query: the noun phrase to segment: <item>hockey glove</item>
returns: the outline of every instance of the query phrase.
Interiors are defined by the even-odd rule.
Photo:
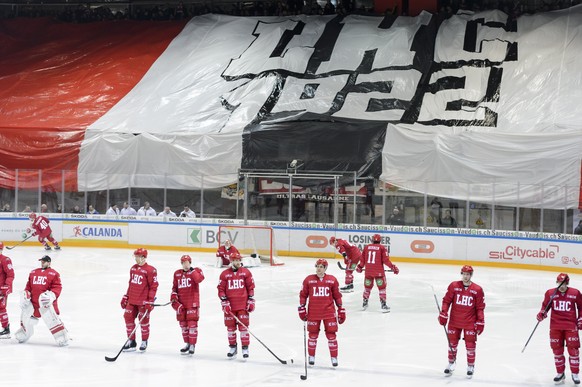
[[[356,272],[361,273],[362,273],[363,269],[362,267],[358,265],[356,268]]]
[[[126,295],[124,295],[121,300],[120,304],[122,309],[125,309],[127,307],[128,303],[128,296]]]
[[[229,314],[232,312],[230,303],[226,297],[222,298],[221,299],[221,304],[223,313],[228,315]]]
[[[484,332],[484,325],[485,325],[484,321],[477,321],[475,324],[475,330],[478,336],[479,335]]]
[[[346,313],[345,308],[344,308],[340,306],[337,311],[338,315],[338,322],[339,324],[343,324],[345,322],[346,318]]]
[[[438,318],[439,324],[445,326],[447,323],[448,318],[448,314],[447,312],[443,310],[439,315]]]
[[[2,294],[4,296],[9,296],[7,295],[11,294],[11,290],[9,286],[8,285],[4,285],[0,287],[0,294]]]
[[[542,311],[541,311],[537,314],[536,318],[538,322],[540,322],[546,318],[547,317],[547,313],[546,313]]]
[[[396,275],[400,274],[399,273],[399,268],[395,265],[393,265],[392,268],[393,273]]]
[[[39,303],[41,307],[46,308],[50,307],[50,305],[54,302],[56,298],[55,294],[51,291],[46,290],[48,291],[43,292],[39,297]]]
[[[577,326],[578,330],[582,330],[582,317],[580,317],[577,321]]]
[[[298,310],[299,318],[303,321],[307,321],[307,311],[305,305],[300,305],[298,308]]]
[[[254,311],[255,309],[255,302],[254,298],[250,297],[249,296],[247,303],[247,311],[250,313]]]
[[[151,312],[154,308],[153,302],[149,301],[143,301],[144,311]]]

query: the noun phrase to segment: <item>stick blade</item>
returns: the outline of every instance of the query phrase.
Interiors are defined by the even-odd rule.
[[[305,375],[301,375],[300,378],[302,380],[306,380],[307,378],[307,376]]]
[[[116,361],[117,357],[117,356],[112,358],[107,356],[105,356],[105,360],[108,362],[112,362]]]

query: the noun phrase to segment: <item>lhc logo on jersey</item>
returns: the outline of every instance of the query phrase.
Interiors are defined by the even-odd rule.
[[[568,301],[558,301],[554,300],[553,303],[553,309],[557,311],[571,311],[571,303]]]
[[[131,283],[137,284],[141,285],[143,282],[143,277],[141,275],[133,274],[132,276]]]
[[[178,282],[178,289],[187,288],[191,287],[191,279],[189,278],[181,278]]]
[[[228,288],[231,289],[240,289],[244,288],[244,280],[242,279],[239,279],[235,280],[228,280]]]
[[[329,297],[330,295],[329,288],[327,287],[314,287],[312,296],[317,297]]]
[[[468,296],[462,296],[457,294],[455,303],[459,305],[469,306],[473,306],[473,298]]]
[[[43,276],[44,277],[40,277],[34,276],[33,279],[32,283],[36,285],[45,285],[46,283],[47,278]]]

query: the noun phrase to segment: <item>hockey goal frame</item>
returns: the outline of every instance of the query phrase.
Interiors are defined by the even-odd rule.
[[[218,235],[217,239],[219,248],[228,239],[230,239],[233,245],[238,249],[242,256],[246,256],[259,257],[262,262],[267,262],[272,266],[280,266],[285,264],[278,258],[273,228],[268,226],[263,226],[227,224],[219,226]],[[268,239],[266,243],[266,247],[256,247],[258,246],[253,236],[254,233],[264,232]],[[241,232],[236,229],[243,231],[244,235],[250,234],[251,244],[243,237],[245,240],[244,245],[240,246],[237,243],[237,235],[232,235],[236,232]]]

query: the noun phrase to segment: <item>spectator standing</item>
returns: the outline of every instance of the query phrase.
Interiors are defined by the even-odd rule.
[[[151,207],[150,208],[150,204],[147,200],[142,207],[137,211],[137,215],[140,216],[156,216],[157,214],[155,210]]]

